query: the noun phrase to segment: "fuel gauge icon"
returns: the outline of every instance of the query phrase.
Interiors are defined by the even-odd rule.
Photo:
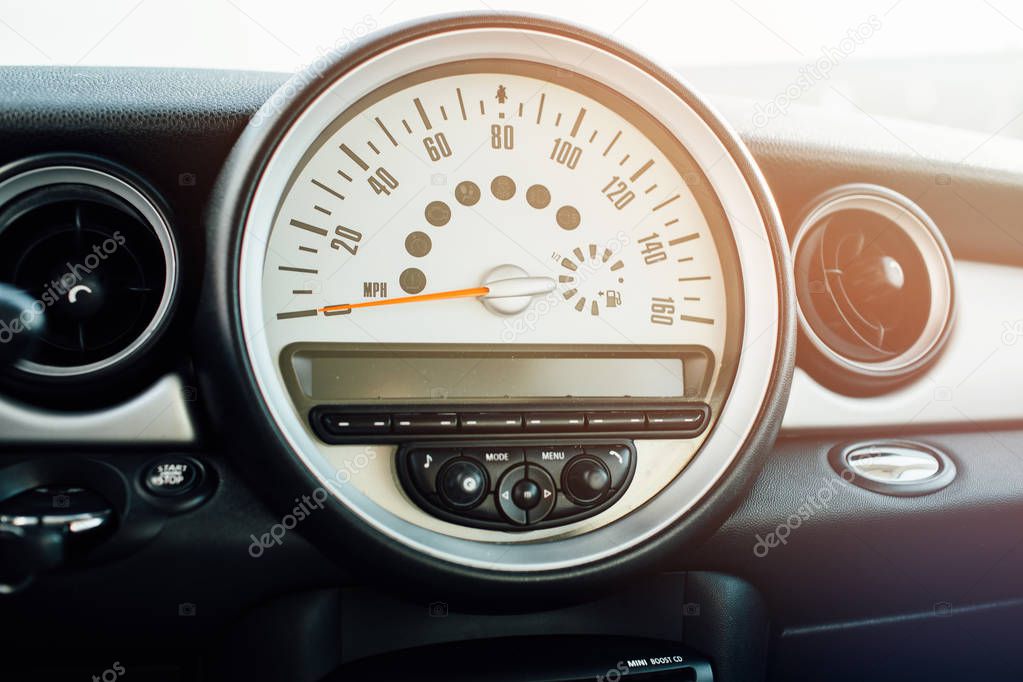
[[[605,301],[605,307],[612,308],[620,307],[622,304],[621,292],[614,290],[609,290],[603,293]]]

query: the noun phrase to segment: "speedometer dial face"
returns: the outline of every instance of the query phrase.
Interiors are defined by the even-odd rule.
[[[652,117],[620,94],[589,78],[527,61],[486,59],[432,67],[401,77],[365,96],[327,127],[293,172],[274,217],[263,267],[262,292],[265,333],[276,352],[292,343],[552,344],[579,347],[614,345],[701,347],[720,362],[740,316],[734,249],[725,217],[705,178],[683,146]]]
[[[357,45],[329,68],[300,73],[265,104],[241,136],[222,179],[211,227],[238,269],[210,271],[241,331],[242,372],[225,375],[239,402],[271,421],[285,464],[305,483],[310,473],[356,517],[397,542],[450,563],[489,570],[548,571],[601,560],[672,527],[731,471],[736,458],[760,438],[755,430],[785,383],[775,381],[790,326],[781,314],[783,243],[773,206],[741,141],[685,85],[630,51],[584,31],[534,18],[476,16],[426,21]],[[584,449],[622,440],[634,450],[634,474],[606,507],[516,532],[435,512],[428,481],[422,501],[404,485],[409,453],[436,447],[507,448],[525,459]],[[442,462],[428,453],[421,470],[441,471]],[[483,478],[497,484],[511,474],[498,469]],[[480,505],[499,504],[497,488]]]

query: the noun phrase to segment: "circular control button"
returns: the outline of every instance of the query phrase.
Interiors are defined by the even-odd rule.
[[[598,501],[606,494],[610,487],[610,474],[602,463],[591,457],[584,456],[575,458],[565,469],[563,473],[563,489],[574,502],[581,505],[589,505]]]
[[[440,473],[437,480],[437,489],[444,501],[453,507],[460,509],[468,509],[478,504],[487,493],[487,481],[486,474],[481,466],[469,460],[460,459],[450,462]]]
[[[198,466],[191,460],[180,457],[167,457],[152,461],[145,470],[142,481],[143,486],[148,493],[163,497],[173,497],[183,495],[194,489],[199,483],[201,473]]]
[[[497,501],[502,514],[512,523],[523,525],[528,522],[527,510],[518,505],[515,492],[521,483],[529,483],[526,474],[526,465],[518,465],[510,469],[502,476],[497,489]]]
[[[537,504],[528,510],[528,522],[532,524],[540,522],[550,514],[555,505],[557,496],[555,482],[551,476],[544,468],[534,465],[528,465],[528,480],[536,486],[538,491]]]
[[[540,486],[534,481],[527,479],[522,479],[515,484],[512,488],[512,501],[520,508],[528,511],[536,506],[540,502],[541,496]]]

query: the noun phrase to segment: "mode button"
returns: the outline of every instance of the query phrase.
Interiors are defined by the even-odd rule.
[[[476,461],[486,468],[493,482],[498,480],[509,467],[522,464],[524,460],[523,448],[515,447],[500,447],[467,448],[463,450],[463,455]]]

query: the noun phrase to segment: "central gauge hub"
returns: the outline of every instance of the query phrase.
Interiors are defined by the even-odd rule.
[[[493,312],[504,315],[514,315],[522,312],[533,302],[533,297],[547,293],[554,289],[556,281],[547,277],[530,278],[523,268],[512,265],[504,265],[494,268],[484,279],[483,285],[488,291],[481,299],[486,307]]]

